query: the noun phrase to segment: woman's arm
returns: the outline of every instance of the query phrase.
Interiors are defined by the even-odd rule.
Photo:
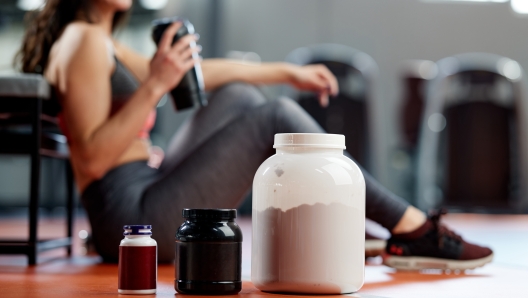
[[[326,106],[328,103],[328,95],[336,96],[338,92],[338,84],[334,75],[323,65],[313,65],[299,66],[284,62],[264,63],[260,64],[242,63],[234,60],[222,59],[206,59],[201,62],[206,92],[212,90],[229,83],[238,81],[253,84],[271,85],[274,84],[289,84],[298,89],[312,91],[318,93],[321,105]],[[148,74],[148,59],[120,44],[115,41],[116,49],[127,65],[141,81],[145,80]]]
[[[228,83],[236,81],[245,82],[251,84],[261,84],[265,85],[287,83],[292,79],[292,65],[281,62],[257,64],[249,63],[244,63],[233,60],[223,59],[205,59],[201,64],[204,80],[206,90],[213,90]]]
[[[301,90],[307,90],[319,93],[319,102],[325,107],[328,103],[328,95],[336,96],[338,92],[338,84],[334,75],[323,65],[313,65],[299,66],[284,62],[255,64],[245,63],[224,59],[208,59],[201,62],[206,90],[212,90],[227,83],[238,81],[245,82],[251,84],[289,84]]]
[[[70,136],[69,141],[72,157],[84,161],[79,164],[85,175],[98,179],[110,169],[130,145],[141,129],[149,113],[156,105],[161,96],[176,85],[195,62],[191,57],[192,51],[185,46],[195,37],[189,36],[183,39],[171,47],[170,42],[179,25],[175,24],[166,31],[160,48],[150,63],[150,70],[147,78],[124,106],[117,112],[110,117],[111,101],[111,92],[110,77],[113,65],[107,54],[106,36],[99,28],[88,25],[82,25],[78,28],[72,28],[73,32],[65,32],[64,38],[72,39],[66,45],[69,51],[68,55],[63,55],[58,72],[59,82],[58,86],[62,101],[64,120]]]

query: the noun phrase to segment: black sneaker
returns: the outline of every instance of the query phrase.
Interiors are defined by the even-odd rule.
[[[445,210],[431,212],[427,221],[418,229],[410,233],[392,235],[392,236],[387,242],[386,252],[383,263],[388,266],[401,270],[418,270],[427,269],[458,270],[473,269],[484,265],[492,261],[493,257],[493,253],[491,249],[466,242],[462,237],[458,235],[440,223],[440,218],[445,212]]]

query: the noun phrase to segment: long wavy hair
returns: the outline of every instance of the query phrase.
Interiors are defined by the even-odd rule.
[[[42,9],[31,12],[26,16],[27,28],[20,51],[16,55],[14,63],[16,68],[26,73],[37,73],[42,74],[46,68],[51,48],[54,43],[59,37],[66,26],[73,21],[81,19],[91,23],[95,22],[90,15],[91,2],[94,0],[47,0]],[[123,23],[127,16],[128,12],[118,12],[114,15],[113,24],[113,31]]]

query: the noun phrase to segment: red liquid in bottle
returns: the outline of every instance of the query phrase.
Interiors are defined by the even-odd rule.
[[[156,260],[157,248],[156,246],[119,246],[119,279],[118,288],[121,290],[143,290],[156,289],[157,270],[157,264]]]

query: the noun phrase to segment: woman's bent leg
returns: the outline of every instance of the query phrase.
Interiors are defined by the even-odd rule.
[[[241,202],[247,191],[251,186],[255,172],[263,161],[273,154],[273,140],[275,132],[288,131],[313,132],[313,129],[303,130],[292,122],[299,116],[292,117],[287,110],[290,106],[295,106],[294,102],[283,100],[277,100],[265,104],[249,111],[240,116],[216,132],[191,152],[187,153],[186,158],[170,169],[165,171],[160,179],[148,187],[143,196],[143,211],[144,221],[153,224],[154,238],[158,241],[159,261],[170,261],[174,256],[174,236],[178,227],[183,221],[181,214],[182,208],[236,208]],[[282,119],[290,118],[286,123]]]
[[[182,208],[234,208],[239,205],[245,193],[251,186],[254,175],[261,163],[274,153],[272,148],[275,133],[324,133],[324,131],[303,109],[290,99],[282,98],[248,109],[228,121],[223,121],[224,126],[218,127],[206,138],[199,138],[202,142],[195,143],[186,150],[185,157],[163,169],[162,177],[145,190],[142,203],[144,220],[153,224],[155,238],[158,242],[160,261],[170,261],[174,256],[174,242],[173,238],[178,227],[183,221],[181,214]],[[389,192],[363,170],[367,186],[366,211],[368,217],[391,229],[396,225],[409,205],[405,201]],[[238,96],[224,91],[224,96]],[[247,92],[254,87],[243,85]],[[182,149],[187,144],[178,144]],[[201,124],[190,122],[190,126]],[[168,151],[169,155],[179,153]],[[200,119],[206,122],[210,120],[206,118]],[[222,101],[223,97],[215,100]]]
[[[164,171],[173,167],[186,158],[187,155],[192,152],[219,130],[235,119],[248,111],[266,103],[268,101],[259,90],[253,86],[240,83],[234,83],[222,87],[211,94],[208,106],[199,110],[185,122],[181,126],[170,142],[163,162],[159,170]]]

